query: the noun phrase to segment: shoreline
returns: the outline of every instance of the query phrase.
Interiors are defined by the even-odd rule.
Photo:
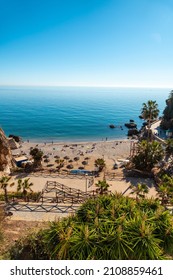
[[[127,137],[129,136],[127,136],[123,138],[112,138],[106,137],[98,139],[70,139],[70,138],[63,140],[59,140],[51,138],[47,139],[42,138],[38,139],[34,138],[24,138],[20,136],[22,140],[21,139],[21,143],[27,143],[29,140],[29,143],[33,143],[42,144],[46,143],[48,144],[52,144],[52,141],[55,144],[64,144],[69,143],[74,144],[87,143],[102,142],[106,142],[123,141],[127,141],[132,140]]]
[[[55,141],[54,140],[50,141],[51,140],[47,141],[40,140],[42,141],[36,141],[36,139],[33,139],[33,141],[29,139],[27,140],[21,141],[21,145],[24,144],[28,143],[36,145],[39,144],[45,144],[45,143],[49,145],[49,144],[54,145],[63,145],[67,144],[71,145],[78,144],[76,145],[85,144],[102,143],[106,143],[123,142],[129,142],[136,141],[135,139],[117,138],[115,139],[107,139],[99,140],[83,140],[85,141],[77,140],[79,141],[75,140],[73,142],[73,140]]]

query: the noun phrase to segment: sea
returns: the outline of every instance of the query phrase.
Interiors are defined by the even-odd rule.
[[[165,101],[168,97],[169,93],[171,89],[139,88],[113,88],[69,87],[0,87],[0,126],[4,131],[6,135],[12,134],[20,136],[24,141],[37,142],[64,142],[97,141],[119,139],[126,139],[128,130],[124,124],[133,119],[137,125],[137,128],[140,129],[143,122],[139,117],[143,103],[153,99],[157,102],[161,117],[166,104]],[[112,129],[108,125],[114,124],[116,128]]]

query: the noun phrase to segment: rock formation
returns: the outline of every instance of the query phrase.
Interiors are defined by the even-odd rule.
[[[131,129],[129,129],[128,132],[128,136],[138,135],[139,133],[139,131],[135,128]]]
[[[14,142],[20,143],[22,141],[21,137],[11,134],[10,133],[9,138],[12,138],[16,141]]]
[[[18,149],[20,145],[18,145],[20,144],[13,139],[15,138],[7,138],[11,151],[13,149]]]
[[[2,129],[0,127],[0,171],[7,172],[5,173],[10,173],[10,169],[15,166],[14,165],[12,155],[8,140],[7,139]]]
[[[129,123],[125,123],[125,126],[130,129],[133,129],[137,127],[137,125],[135,123],[131,122]]]
[[[115,125],[111,124],[108,126],[113,129],[114,127],[115,129]]]

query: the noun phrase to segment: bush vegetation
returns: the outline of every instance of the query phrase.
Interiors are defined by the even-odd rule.
[[[12,200],[19,199],[24,200],[25,198],[24,194],[22,193],[24,192],[18,191],[14,192],[9,192],[8,194],[8,198],[9,202]],[[37,201],[39,196],[40,196],[41,192],[30,192],[32,193],[28,193],[27,196],[27,200],[35,201],[35,202]],[[0,193],[0,201],[4,201],[5,200],[4,198],[4,194]]]
[[[10,250],[10,255],[11,259],[42,259],[71,260],[85,260],[89,259],[104,260],[129,260],[138,259],[136,260],[146,259],[157,260],[171,258],[173,257],[173,223],[172,216],[160,203],[158,199],[149,199],[141,198],[137,200],[129,197],[125,197],[119,194],[113,195],[104,195],[100,196],[96,199],[90,199],[82,205],[75,215],[50,224],[49,228],[40,231],[23,239],[18,240],[15,245]]]
[[[137,153],[132,159],[132,161],[135,167],[136,168],[140,170],[151,171],[154,166],[156,165],[163,159],[164,155],[164,151],[162,146],[159,142],[155,141],[148,142],[147,140],[142,140],[142,141],[138,143],[137,149]]]

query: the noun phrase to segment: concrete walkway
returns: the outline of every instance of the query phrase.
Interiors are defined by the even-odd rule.
[[[165,140],[160,137],[160,126],[161,120],[157,120],[159,121],[155,121],[155,122],[151,124],[151,127],[152,133],[155,139],[156,140],[164,145],[166,144]]]
[[[151,124],[151,129],[153,133],[154,134],[158,133],[158,129],[160,126],[161,120],[159,120]]]

